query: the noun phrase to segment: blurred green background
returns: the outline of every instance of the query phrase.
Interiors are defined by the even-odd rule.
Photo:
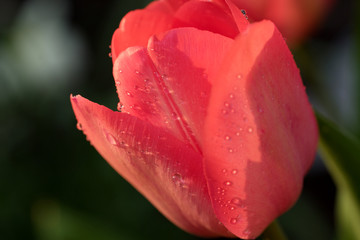
[[[91,1],[1,0],[0,5],[0,239],[9,240],[15,239],[60,240],[82,239],[125,240],[152,239],[199,239],[180,230],[169,222],[109,166],[86,140],[82,132],[76,129],[76,122],[69,100],[70,94],[79,94],[115,110],[118,101],[112,76],[112,63],[109,57],[109,46],[113,32],[126,12],[138,8],[142,8],[150,1]],[[312,102],[317,109],[351,132],[360,135],[359,120],[359,27],[360,21],[356,17],[357,1],[343,0],[338,2],[333,11],[318,30],[301,46],[293,50]],[[296,205],[279,220],[290,239],[332,239],[334,228],[334,205],[335,187],[320,159],[317,159],[313,168],[305,179],[303,194]]]

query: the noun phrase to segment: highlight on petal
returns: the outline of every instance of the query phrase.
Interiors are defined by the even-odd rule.
[[[219,223],[213,212],[210,201],[203,172],[201,160],[202,156],[195,151],[190,146],[179,140],[163,128],[159,128],[126,113],[115,112],[105,107],[89,101],[79,96],[71,97],[71,102],[78,122],[87,138],[96,149],[108,162],[112,167],[142,194],[163,214],[171,221],[184,230],[196,235],[208,237],[223,236],[231,236],[224,226]]]
[[[315,154],[317,138],[317,128],[315,119],[304,89],[299,73],[292,56],[279,32],[271,22],[263,21],[259,23],[251,24],[246,32],[240,34],[224,60],[217,79],[213,85],[205,123],[204,162],[204,167],[214,211],[219,220],[233,233],[240,238],[251,239],[256,238],[276,218],[291,207],[297,199],[300,193],[304,174],[309,169]]]
[[[161,36],[150,38],[147,49],[140,47],[127,48],[118,58],[114,64],[114,76],[120,101],[124,106],[122,110],[156,126],[169,129],[178,138],[189,142],[200,152],[201,139],[204,119],[206,114],[211,84],[223,58],[234,40],[214,33],[193,28],[178,28],[170,31]],[[211,47],[212,51],[208,51]]]
[[[113,63],[117,58],[117,57],[122,51],[131,46],[146,46],[149,38],[154,34],[165,32],[171,28],[172,21],[173,17],[171,12],[167,13],[155,10],[143,9],[129,12],[121,21],[119,28],[115,32],[113,36],[111,46]]]

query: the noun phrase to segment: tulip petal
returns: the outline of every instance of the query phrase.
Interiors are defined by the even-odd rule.
[[[239,32],[236,24],[231,14],[229,13],[221,6],[212,2],[202,1],[196,1],[192,0],[187,2],[180,7],[174,15],[173,28],[184,27],[194,27],[202,30],[206,30],[226,36],[231,38],[235,38]]]
[[[242,32],[246,30],[249,24],[249,23],[245,15],[246,13],[241,12],[241,10],[231,1],[233,0],[225,0],[231,12],[236,24],[239,31],[240,32]]]
[[[237,39],[226,57],[220,69],[218,78],[213,85],[205,123],[204,162],[204,167],[210,194],[215,213],[221,222],[233,233],[240,238],[251,239],[256,237],[276,218],[294,204],[301,190],[303,177],[313,161],[317,143],[317,129],[316,122],[305,92],[299,73],[292,56],[279,32],[271,22],[265,21],[259,23],[251,24]]]
[[[166,2],[170,5],[171,5],[174,10],[176,10],[181,6],[188,1],[190,0],[161,0]]]
[[[155,11],[159,11],[165,13],[175,12],[174,11],[173,6],[166,1],[162,0],[158,1],[154,1],[149,3],[146,7],[147,10]]]
[[[211,85],[219,69],[220,64],[233,42],[232,39],[207,31],[203,31],[193,28],[184,28],[170,31],[162,39],[152,38],[149,42],[148,47],[150,56],[155,65],[158,72],[163,78],[168,89],[172,93],[172,97],[178,109],[178,114],[184,121],[201,147],[203,124],[209,99]]]
[[[204,120],[206,113],[211,85],[210,81],[214,78],[222,60],[232,43],[232,39],[213,33],[192,28],[183,28],[170,31],[158,39],[154,37],[149,41],[148,49],[137,47],[127,49],[120,55],[114,65],[114,74],[119,98],[124,106],[123,111],[127,112],[158,127],[163,127],[172,131],[175,136],[189,142],[200,152],[200,145]],[[213,51],[207,51],[210,47]]]
[[[105,107],[89,101],[81,96],[71,97],[71,102],[78,122],[90,142],[117,172],[121,175],[141,193],[161,212],[170,220],[184,230],[197,235],[209,237],[222,235],[231,236],[229,232],[219,223],[213,212],[210,201],[203,172],[201,160],[202,156],[197,153],[188,145],[183,143],[163,128],[159,128],[126,113],[114,112]]]
[[[131,46],[146,46],[149,38],[154,34],[165,32],[171,28],[173,17],[171,12],[166,13],[161,11],[157,10],[142,9],[129,12],[125,17],[121,20],[119,28],[114,32],[111,45],[111,50],[113,62],[115,61],[120,53],[127,48]]]

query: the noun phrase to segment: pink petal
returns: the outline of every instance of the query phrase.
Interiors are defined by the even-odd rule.
[[[209,237],[222,235],[232,236],[223,226],[219,224],[213,212],[208,194],[201,161],[202,156],[197,153],[189,146],[180,141],[164,129],[155,127],[148,123],[128,114],[112,111],[105,107],[89,101],[79,96],[71,97],[71,102],[77,119],[88,139],[101,155],[108,161],[111,166],[141,193],[161,212],[171,221],[184,230],[197,235]]]
[[[141,10],[137,10],[129,12],[125,17],[121,20],[119,28],[115,31],[113,36],[111,45],[113,62],[115,62],[116,58],[122,51],[131,46],[146,46],[149,38],[154,34],[160,33],[169,30],[171,27],[173,17],[171,12],[167,13],[162,12],[157,10],[152,10],[145,9]]]
[[[175,136],[188,142],[201,153],[201,138],[204,120],[208,103],[210,87],[210,82],[214,77],[224,56],[233,40],[217,34],[192,28],[171,30],[159,39],[153,38],[149,41],[148,50],[140,47],[129,48],[120,55],[114,65],[114,77],[116,82],[119,98],[124,106],[123,111],[127,112],[158,127],[163,127],[172,131]]]
[[[231,38],[235,38],[239,32],[236,24],[231,14],[219,5],[212,2],[191,0],[187,2],[180,7],[174,16],[173,28],[182,27],[194,27],[202,30],[206,30],[226,36]]]
[[[205,158],[204,167],[213,206],[217,217],[230,231],[240,238],[251,239],[256,237],[276,218],[294,204],[301,192],[303,177],[313,161],[317,143],[317,129],[316,122],[301,81],[299,73],[292,56],[281,35],[272,23],[268,21],[263,21],[249,26],[247,30],[238,37],[222,65],[217,81],[213,84],[205,126],[205,140],[203,149]]]

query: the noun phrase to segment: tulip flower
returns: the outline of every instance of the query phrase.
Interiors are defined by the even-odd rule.
[[[283,37],[271,21],[263,21],[250,24],[241,11],[230,1],[169,1],[152,2],[146,9],[131,12],[121,21],[119,29],[115,31],[112,42],[113,72],[118,95],[120,100],[118,111],[113,111],[79,96],[71,96],[71,103],[80,127],[91,143],[113,168],[142,194],[164,215],[172,222],[185,231],[202,237],[236,237],[252,239],[260,235],[269,224],[293,205],[301,192],[303,179],[313,160],[317,144],[317,125],[296,65]]]

